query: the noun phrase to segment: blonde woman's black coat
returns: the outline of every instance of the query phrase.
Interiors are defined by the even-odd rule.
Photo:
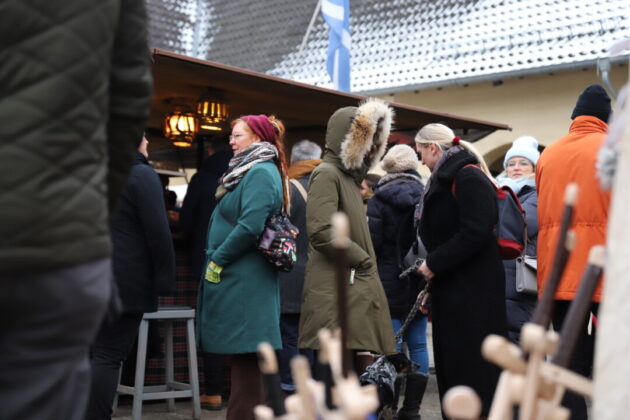
[[[507,335],[505,299],[504,272],[493,230],[497,220],[496,194],[490,181],[478,168],[463,166],[478,162],[468,151],[460,151],[452,156],[439,167],[434,175],[424,199],[424,206],[420,222],[420,236],[428,251],[427,265],[435,274],[432,284],[432,307],[434,355],[440,400],[447,390],[457,385],[468,385],[478,393],[483,402],[483,416],[487,416],[499,373],[498,368],[483,359],[480,351],[483,340],[489,334]],[[455,191],[451,188],[455,180]]]

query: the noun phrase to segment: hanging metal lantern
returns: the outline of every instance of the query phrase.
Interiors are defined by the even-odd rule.
[[[200,97],[197,103],[197,114],[200,120],[199,127],[201,131],[221,131],[224,124],[226,122],[229,115],[229,104],[227,100],[220,90],[209,88]]]
[[[174,107],[173,111],[165,116],[163,132],[165,138],[172,141],[172,144],[178,147],[190,147],[192,144],[199,129],[199,121],[196,115],[188,105],[178,105]]]

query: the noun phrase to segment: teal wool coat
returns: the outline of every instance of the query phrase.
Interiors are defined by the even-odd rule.
[[[256,249],[257,242],[263,231],[265,222],[270,215],[279,212],[282,202],[282,187],[281,178],[275,163],[268,161],[256,165],[248,171],[236,188],[223,197],[213,212],[209,225],[207,240],[206,260],[200,284],[198,303],[197,338],[202,351],[223,354],[254,353],[260,342],[268,342],[276,349],[282,348],[279,326],[280,310],[278,272]],[[222,267],[221,282],[213,283],[205,280],[205,268],[211,261]]]

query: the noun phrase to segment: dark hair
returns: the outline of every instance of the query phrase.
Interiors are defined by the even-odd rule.
[[[165,205],[167,210],[171,210],[175,207],[177,200],[177,195],[175,191],[171,190],[165,190],[164,193]]]
[[[367,173],[365,177],[366,182],[368,186],[372,189],[377,185],[379,181],[382,177],[381,175],[373,173]]]

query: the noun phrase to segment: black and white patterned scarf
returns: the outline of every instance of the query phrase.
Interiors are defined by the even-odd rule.
[[[228,192],[235,189],[248,171],[254,166],[259,163],[271,160],[276,160],[278,157],[278,150],[274,145],[265,141],[253,143],[253,144],[243,151],[232,158],[229,163],[228,168],[219,181],[220,186],[216,189],[215,197],[218,201]]]

